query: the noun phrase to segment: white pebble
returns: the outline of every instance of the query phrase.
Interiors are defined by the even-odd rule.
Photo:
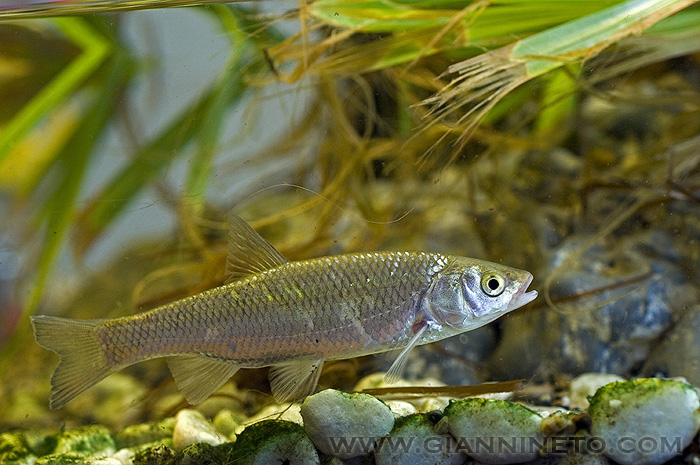
[[[614,382],[599,389],[590,401],[589,413],[592,419],[591,434],[602,440],[603,453],[613,460],[624,465],[650,465],[664,463],[687,447],[700,428],[700,400],[696,391],[692,386],[676,381],[652,378],[645,378],[632,381]]]
[[[390,400],[386,401],[386,405],[390,408],[395,418],[399,418],[405,416],[416,413],[417,411],[414,405],[408,402],[404,401]]]
[[[368,454],[373,450],[375,440],[388,434],[394,425],[394,417],[390,409],[382,402],[370,395],[358,393],[354,394],[348,394],[335,390],[329,389],[307,397],[301,407],[301,415],[304,421],[304,427],[315,446],[325,454],[339,457],[345,459]]]
[[[519,404],[507,401],[476,398],[471,398],[451,402],[445,410],[445,416],[440,422],[446,422],[450,433],[454,436],[460,449],[476,460],[493,464],[510,464],[526,462],[536,458],[544,441],[541,430],[542,418],[536,413]]]
[[[173,435],[173,445],[176,450],[181,450],[193,444],[202,442],[214,445],[218,445],[226,442],[229,440],[217,431],[215,427],[198,411],[187,409],[179,411],[176,417]]]
[[[131,448],[124,448],[117,451],[112,457],[114,459],[118,461],[122,465],[131,465],[133,457],[135,456],[135,451]]]
[[[569,407],[573,408],[577,407],[585,410],[588,406],[588,397],[593,395],[601,386],[617,381],[623,381],[622,377],[613,374],[591,373],[585,373],[571,380],[569,385],[570,399]]]

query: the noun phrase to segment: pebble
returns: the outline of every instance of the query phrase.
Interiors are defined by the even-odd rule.
[[[374,453],[375,465],[463,465],[465,456],[457,449],[455,440],[449,434],[437,434],[428,414],[413,414],[397,420],[393,429],[389,435],[380,439]]]
[[[54,449],[53,454],[75,454],[83,456],[112,456],[116,451],[115,444],[108,429],[106,427],[98,425],[92,425],[66,431],[58,435],[56,448]]]
[[[641,372],[654,377],[660,373],[668,377],[681,376],[687,378],[690,383],[696,386],[700,386],[700,304],[688,308],[683,312],[674,327],[665,334],[660,343],[651,352]]]
[[[417,413],[415,406],[409,402],[396,400],[389,400],[385,402],[392,412],[395,418],[398,418]]]
[[[222,434],[234,440],[236,432],[241,426],[241,425],[245,420],[241,419],[242,415],[238,415],[229,409],[223,409],[215,415],[212,421],[215,428]]]
[[[624,379],[618,375],[599,373],[585,373],[571,380],[569,387],[569,407],[584,409],[588,408],[589,404],[588,398],[594,395],[599,388],[607,384],[617,381],[623,381]]]
[[[538,457],[538,458],[525,464],[526,465],[610,465],[609,460],[604,456],[591,454],[570,453],[563,455]],[[476,465],[479,463],[475,462],[469,465]]]
[[[172,452],[168,446],[172,446],[172,438],[168,437],[160,440],[150,442],[136,445],[120,449],[114,454],[111,457],[119,461],[123,465],[133,465],[135,457],[147,455],[152,456],[154,451],[165,450]]]
[[[503,330],[502,342],[488,360],[493,377],[506,378],[534,378],[542,380],[563,373],[579,374],[587,372],[613,373],[626,376],[639,368],[646,358],[652,346],[674,321],[674,313],[696,295],[688,285],[687,273],[676,263],[642,253],[650,240],[647,236],[640,235],[586,249],[585,240],[572,238],[554,254],[548,269],[556,271],[549,296],[554,300],[577,296],[573,301],[559,300],[556,311],[512,313],[501,322]],[[596,289],[605,289],[600,292],[590,293]],[[629,286],[619,284],[632,281]],[[643,281],[633,281],[643,276]],[[583,256],[576,255],[585,250]]]
[[[368,454],[373,450],[375,439],[389,434],[394,425],[394,416],[387,405],[370,395],[361,393],[349,394],[332,389],[328,389],[306,398],[301,407],[301,416],[303,417],[305,430],[318,449],[326,455],[331,455],[346,459]]]
[[[125,427],[114,435],[115,444],[118,449],[127,448],[156,441],[160,439],[172,437],[175,423],[175,419],[171,417],[162,420],[134,425]]]
[[[191,445],[198,443],[206,443],[215,446],[229,441],[225,436],[218,432],[214,426],[198,411],[189,409],[183,409],[176,415],[173,433],[173,445],[176,450],[181,450]]]
[[[390,384],[385,381],[385,372],[379,372],[364,377],[359,380],[354,387],[353,390],[357,392],[367,389],[390,387],[432,386],[441,387],[447,384],[435,378],[427,377],[410,381],[404,379],[400,379],[395,382]],[[416,408],[413,412],[406,411],[405,414],[420,412],[423,413],[435,410],[443,410],[448,404],[450,399],[446,397],[422,397],[408,402]],[[387,404],[394,410],[392,406],[394,401],[388,401]],[[395,417],[401,416],[394,412]]]
[[[244,424],[237,426],[234,431],[236,435],[243,431],[246,427],[258,422],[269,419],[283,420],[292,422],[303,426],[303,419],[300,412],[301,405],[298,403],[291,404],[287,402],[282,404],[275,404],[269,405],[260,410],[259,412],[245,421]]]
[[[614,382],[600,388],[590,400],[589,413],[592,419],[591,434],[595,437],[601,438],[605,445],[603,453],[611,459],[623,465],[649,465],[662,464],[687,447],[700,428],[700,400],[693,386],[677,381],[653,378],[644,378],[631,381]]]
[[[494,464],[506,464],[521,463],[533,460],[538,456],[540,446],[544,444],[544,439],[541,431],[542,417],[528,408],[514,402],[476,398],[469,398],[451,402],[445,410],[444,417],[439,423],[446,423],[449,431],[457,441],[458,448],[476,460]]]
[[[264,420],[249,426],[240,434],[232,448],[232,452],[227,462],[239,465],[264,465],[275,464],[298,465],[315,465],[320,464],[319,456],[315,449],[313,444],[301,426],[293,422],[278,420]]]

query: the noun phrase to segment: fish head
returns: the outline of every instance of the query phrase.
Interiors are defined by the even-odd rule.
[[[481,260],[459,257],[455,257],[442,270],[437,273],[424,297],[423,303],[427,310],[437,322],[461,331],[465,331],[478,328],[513,310],[523,306],[536,298],[538,293],[534,290],[526,292],[534,277],[529,272]]]

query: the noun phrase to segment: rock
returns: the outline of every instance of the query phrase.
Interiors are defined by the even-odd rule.
[[[645,360],[653,343],[671,326],[675,313],[697,296],[683,268],[675,262],[665,260],[648,247],[652,237],[641,234],[618,240],[612,238],[603,246],[588,247],[584,239],[571,240],[557,251],[548,267],[554,273],[549,292],[557,307],[544,311],[514,312],[502,320],[502,342],[489,359],[489,367],[495,377],[519,377],[545,379],[556,374],[596,372],[630,375]],[[539,288],[543,296],[547,289]]]
[[[559,463],[559,465],[607,465],[611,462],[603,455],[591,454],[585,454],[571,453],[566,455],[565,455]]]
[[[609,465],[610,463],[606,457],[601,455],[584,454],[576,453],[568,453],[564,455],[539,457],[531,462],[527,462],[525,465]],[[471,465],[477,465],[475,463]]]
[[[231,450],[234,444],[228,443],[217,446],[202,442],[187,447],[178,453],[170,460],[165,462],[168,465],[219,465],[228,463],[231,456]],[[160,459],[159,454],[154,457],[156,461]],[[146,462],[142,465],[153,465],[152,463]]]
[[[569,387],[569,407],[584,409],[588,408],[588,397],[593,396],[598,389],[602,386],[617,381],[624,381],[619,375],[599,373],[585,373],[571,380]]]
[[[325,454],[339,457],[345,459],[368,454],[374,449],[374,440],[388,434],[394,425],[394,417],[390,409],[382,402],[370,395],[361,393],[349,394],[332,389],[328,389],[306,398],[301,407],[301,414],[303,418],[305,430],[317,448]]]
[[[116,447],[120,449],[150,443],[165,438],[171,438],[173,434],[175,422],[175,418],[172,417],[157,421],[128,426],[115,434],[114,439]]]
[[[245,421],[244,424],[240,425],[234,430],[237,435],[248,426],[264,420],[271,419],[290,421],[303,426],[303,419],[300,412],[301,405],[297,403],[292,404],[288,403],[276,404],[269,405],[260,410],[259,412]]]
[[[385,372],[379,372],[364,377],[358,381],[354,387],[353,391],[362,391],[366,389],[390,387],[432,386],[445,386],[445,383],[437,379],[430,377],[422,378],[411,381],[400,379],[395,382],[390,384],[385,381]],[[435,410],[443,410],[448,404],[450,399],[446,397],[421,397],[409,402],[415,407],[416,411],[425,413]],[[392,405],[388,401],[387,405]]]
[[[73,454],[81,456],[100,456],[104,457],[113,455],[116,451],[115,443],[108,430],[104,426],[96,425],[91,425],[63,432],[58,435],[56,447],[52,453],[56,455],[65,454]]]
[[[693,385],[700,386],[700,305],[695,305],[685,310],[671,330],[665,334],[661,341],[651,352],[643,368],[642,372],[647,375],[654,376],[661,374],[668,377],[683,376]]]
[[[144,444],[142,444],[120,449],[111,457],[117,460],[123,465],[134,465],[137,457],[141,457],[141,461],[147,463],[154,463],[151,459],[146,460],[144,457],[151,457],[163,450],[172,452],[172,438],[163,438],[163,439]],[[169,454],[174,456],[174,453]]]
[[[395,418],[399,418],[416,413],[417,411],[414,405],[410,403],[405,401],[394,400],[390,400],[385,402],[385,403],[390,409]]]
[[[439,423],[446,423],[449,431],[457,441],[457,447],[468,455],[479,461],[492,464],[506,464],[527,462],[535,459],[544,443],[541,427],[542,419],[538,414],[519,404],[507,401],[476,398],[469,398],[451,402],[445,410],[444,417]]]
[[[131,465],[146,465],[165,464],[174,458],[175,454],[173,450],[165,445],[161,444],[145,449],[135,454],[131,460]],[[126,463],[122,462],[124,465],[128,465]]]
[[[212,445],[218,445],[229,441],[226,437],[218,432],[214,427],[202,414],[197,411],[188,409],[183,409],[176,415],[173,433],[173,445],[176,450],[181,450],[191,445],[198,443],[206,443]]]
[[[43,455],[52,451],[55,446],[56,442],[54,437],[50,447],[42,453],[35,449],[41,449],[36,447],[32,447],[32,441],[28,438],[32,433],[25,431],[17,430],[19,431],[10,431],[0,434],[0,463],[5,464],[30,464],[34,462],[38,455]]]
[[[244,421],[242,417],[227,409],[224,409],[217,413],[212,422],[215,428],[222,434],[230,439],[235,438],[235,433]]]
[[[540,409],[532,409],[535,411],[541,416],[543,417],[541,424],[541,430],[544,436],[570,436],[576,432],[576,425],[575,418],[579,413],[559,410],[552,412],[548,412],[545,416]]]
[[[307,465],[320,464],[319,458],[313,444],[301,426],[293,422],[277,420],[264,420],[247,427],[238,437],[231,450],[231,454],[226,463],[234,463],[238,465],[266,465],[270,464]]]
[[[464,455],[456,447],[456,443],[450,434],[437,434],[434,429],[435,425],[431,422],[429,414],[414,414],[398,419],[395,423],[394,427],[389,435],[379,439],[374,453],[375,465],[460,465],[464,463]]]
[[[687,447],[700,428],[700,400],[694,388],[687,384],[676,381],[652,378],[644,378],[631,381],[614,382],[600,388],[590,400],[589,413],[592,419],[591,434],[601,439],[604,445],[603,453],[612,460],[624,465],[650,465],[664,463]]]
[[[121,462],[113,458],[101,458],[89,457],[77,454],[70,453],[68,454],[53,454],[40,457],[35,463],[35,465],[121,465]]]

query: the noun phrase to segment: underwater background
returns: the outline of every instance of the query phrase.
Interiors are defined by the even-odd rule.
[[[402,0],[389,2],[320,0],[313,2],[247,2],[121,13],[116,5],[92,15],[89,2],[66,15],[60,9],[34,13],[9,1],[0,3],[0,421],[0,430],[69,428],[98,422],[111,429],[172,416],[186,406],[161,359],[135,365],[105,380],[59,411],[48,410],[49,379],[58,357],[34,344],[28,316],[42,314],[80,318],[111,318],[135,313],[223,284],[228,240],[225,214],[233,209],[291,260],[343,253],[382,250],[421,250],[480,258],[531,271],[539,299],[482,329],[416,349],[407,363],[406,379],[434,378],[450,386],[522,379],[548,387],[542,401],[555,402],[557,390],[575,376],[590,372],[632,377],[680,377],[700,387],[700,9],[691,2]],[[240,371],[219,393],[201,405],[200,411],[211,418],[224,407],[250,417],[271,402],[266,369]],[[326,363],[319,387],[352,390],[359,379],[388,368],[396,353]]]

